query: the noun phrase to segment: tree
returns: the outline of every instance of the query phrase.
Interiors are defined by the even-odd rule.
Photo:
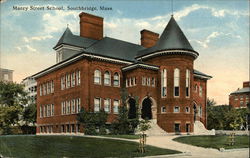
[[[213,106],[215,106],[217,104],[214,99],[207,98],[207,105],[208,107]]]
[[[0,82],[0,129],[0,133],[7,134],[12,134],[11,130],[12,126],[19,127],[19,123],[21,119],[22,114],[24,119],[29,117],[29,114],[27,117],[26,114],[28,114],[30,110],[26,111],[23,111],[25,105],[28,105],[29,97],[28,99],[27,94],[24,90],[24,89],[23,85],[15,83],[9,82]],[[34,113],[32,114],[33,119],[36,117]],[[36,108],[34,106],[33,111],[36,111]]]
[[[24,117],[22,118],[26,125],[32,124],[34,125],[36,121],[37,111],[36,107],[37,108],[35,103],[32,103],[30,104],[26,107],[24,108],[22,116]]]

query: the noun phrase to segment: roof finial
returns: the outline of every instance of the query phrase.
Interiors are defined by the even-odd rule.
[[[171,0],[171,10],[172,12],[171,17],[173,17],[173,0]]]
[[[67,29],[69,26],[69,24],[67,24]]]

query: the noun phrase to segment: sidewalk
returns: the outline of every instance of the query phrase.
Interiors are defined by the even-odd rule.
[[[147,138],[147,144],[159,147],[164,148],[181,151],[182,152],[188,153],[188,155],[184,156],[182,156],[180,157],[187,158],[185,157],[196,158],[248,158],[249,156],[249,151],[248,149],[236,150],[231,150],[223,152],[218,151],[220,150],[210,148],[206,148],[198,147],[190,145],[184,144],[171,140],[179,136],[151,136]],[[175,158],[179,157],[181,156],[175,156],[177,157]]]

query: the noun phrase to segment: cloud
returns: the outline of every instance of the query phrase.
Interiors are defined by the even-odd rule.
[[[18,51],[22,53],[26,52],[30,52],[34,53],[38,52],[37,49],[34,48],[27,44],[26,45],[18,46],[15,47]]]
[[[45,40],[53,38],[53,36],[49,35],[45,35],[43,36],[34,36],[27,38],[29,37],[23,37],[24,42],[28,43],[32,41],[38,41]]]
[[[197,43],[202,47],[204,48],[208,48],[209,44],[214,39],[219,37],[217,36],[229,36],[231,39],[234,38],[242,39],[240,35],[235,35],[231,33],[226,33],[220,32],[214,31],[216,32],[213,32],[207,36],[205,40],[202,40],[204,41],[193,39],[195,40],[191,40],[189,41],[193,41]]]
[[[3,3],[7,1],[8,0],[0,0],[0,3]]]

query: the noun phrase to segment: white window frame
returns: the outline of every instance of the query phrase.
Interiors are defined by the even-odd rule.
[[[43,116],[43,108],[41,104],[40,106],[40,118],[44,117]]]
[[[76,112],[75,99],[72,99],[71,102],[71,114],[74,114]]]
[[[71,75],[71,87],[75,87],[75,83],[76,85],[75,80],[76,82],[75,76],[75,72],[72,72]]]
[[[78,70],[76,72],[76,84],[78,87],[81,83],[81,72],[82,71]]]
[[[43,96],[43,88],[41,83],[40,86],[40,96]]]
[[[51,116],[54,116],[54,104],[51,104]]]
[[[97,69],[94,71],[94,84],[98,84],[101,85],[101,71]]]
[[[188,99],[190,96],[190,70],[188,69],[186,69],[186,85],[185,94]]]
[[[111,85],[111,73],[109,71],[105,71],[104,76],[104,85],[109,86]]]
[[[146,77],[142,76],[142,85],[145,86],[146,86]]]
[[[174,106],[174,113],[180,113],[180,107],[178,106]],[[176,111],[176,108],[178,108],[178,111]]]
[[[166,113],[166,106],[162,106],[161,109],[161,113]]]
[[[163,69],[161,73],[161,96],[162,98],[166,98],[167,96],[167,69]]]
[[[61,90],[64,90],[66,86],[65,82],[65,78],[66,78],[64,74],[62,77],[61,75]]]
[[[66,76],[66,90],[68,87],[69,89],[71,85],[70,80],[71,77],[69,76],[71,76],[70,73],[67,73]]]
[[[104,99],[104,111],[108,113],[112,112],[111,111],[111,99]]]
[[[66,114],[70,114],[71,112],[71,107],[70,103],[72,103],[70,101],[66,101]]]
[[[185,111],[186,113],[190,113],[190,107],[186,106],[185,109]]]
[[[175,68],[174,71],[174,97],[180,97],[180,69],[179,68]],[[176,91],[176,90],[178,89],[178,95]]]
[[[101,106],[101,98],[94,98],[94,112],[100,112]]]
[[[47,117],[47,106],[46,105],[42,106],[44,107],[43,113],[45,114],[42,116]]]
[[[115,87],[119,87],[120,85],[120,76],[118,72],[115,72],[113,78],[113,86]]]
[[[153,76],[152,78],[151,82],[152,80],[151,86],[154,87],[155,87],[155,78]]]
[[[114,114],[118,114],[119,113],[119,109],[120,101],[118,100],[114,100],[113,103],[113,112]],[[117,106],[116,104],[117,102]]]
[[[51,93],[54,93],[54,82],[55,81],[51,80]]]
[[[199,96],[202,97],[203,93],[203,88],[201,84],[199,87]]]

